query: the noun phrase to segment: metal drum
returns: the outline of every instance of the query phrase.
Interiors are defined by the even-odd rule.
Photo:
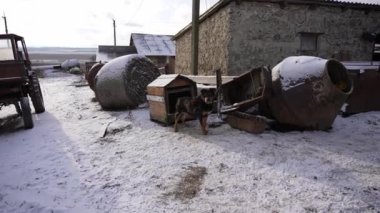
[[[327,60],[316,57],[306,56],[300,56],[298,57],[289,57],[285,59],[272,69],[272,94],[268,101],[268,103],[272,116],[282,125],[290,128],[316,130],[326,130],[330,128],[344,103],[353,89],[352,83],[343,64],[335,60]]]
[[[105,65],[101,63],[97,63],[93,65],[88,72],[89,73],[86,73],[85,77],[91,89],[94,91],[95,87],[95,78],[100,69]]]

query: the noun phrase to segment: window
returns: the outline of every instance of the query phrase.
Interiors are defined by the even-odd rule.
[[[300,42],[301,40],[300,48],[300,52],[303,53],[314,53],[318,51],[318,38],[321,33],[311,33],[301,32],[300,35]]]
[[[18,56],[18,60],[26,60],[25,51],[24,53],[23,45],[21,40],[20,40],[16,42],[18,43],[17,44],[18,52],[17,50]]]
[[[14,60],[13,50],[12,47],[11,40],[9,39],[0,39],[0,61],[9,60]]]

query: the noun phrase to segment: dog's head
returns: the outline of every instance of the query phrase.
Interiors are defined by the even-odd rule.
[[[204,102],[208,104],[212,103],[214,101],[215,93],[215,89],[203,89],[199,92],[201,92],[201,97]]]

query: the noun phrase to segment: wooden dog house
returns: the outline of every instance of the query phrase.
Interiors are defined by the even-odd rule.
[[[150,114],[151,120],[158,121],[166,124],[170,124],[174,123],[175,108],[176,104],[178,98],[183,97],[196,97],[197,93],[196,83],[190,79],[184,76],[177,74],[172,74],[168,75],[162,75],[152,82],[147,86],[147,98],[149,102]]]

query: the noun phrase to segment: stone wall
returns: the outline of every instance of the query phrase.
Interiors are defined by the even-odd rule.
[[[226,6],[217,13],[210,17],[200,24],[199,41],[199,60],[198,71],[199,75],[214,75],[213,71],[219,68],[221,69],[223,74],[227,74],[228,55],[227,48],[231,35],[229,31],[230,27],[229,24],[230,8]],[[191,29],[176,40],[176,59],[175,72],[182,74],[191,74]]]
[[[189,31],[184,34],[176,39],[176,54],[175,69],[175,73],[182,74],[190,74],[191,70],[190,71],[191,57],[191,31]]]
[[[297,5],[289,4],[282,9],[279,4],[254,2],[248,2],[244,1],[239,4],[233,2],[230,4],[231,10],[230,22],[232,37],[228,47],[229,53],[229,62],[228,69],[230,75],[235,75],[246,71],[251,68],[263,65],[268,65],[273,66],[287,56],[298,55],[305,54],[300,51],[300,32],[321,33],[318,39],[318,47],[317,51],[311,51],[306,55],[313,55],[325,58],[330,58],[333,56],[345,55],[345,60],[371,60],[372,54],[372,43],[361,39],[363,32],[376,32],[380,33],[380,11],[373,11],[366,15],[364,10],[356,10],[348,8],[343,9],[338,7],[317,6],[313,8],[308,5]]]
[[[200,24],[199,67],[199,75],[214,75],[211,71],[221,67],[223,75],[238,75],[252,68],[264,65],[274,66],[287,56],[305,55],[300,49],[301,45],[300,32],[319,33],[317,51],[311,51],[306,54],[325,58],[338,57],[343,60],[371,60],[372,43],[362,39],[363,32],[375,32],[380,33],[380,11],[371,11],[367,14],[362,10],[340,7],[299,5],[289,4],[281,9],[280,4],[249,1],[242,1],[238,4],[234,1]],[[176,73],[190,74],[191,30],[176,39]]]

